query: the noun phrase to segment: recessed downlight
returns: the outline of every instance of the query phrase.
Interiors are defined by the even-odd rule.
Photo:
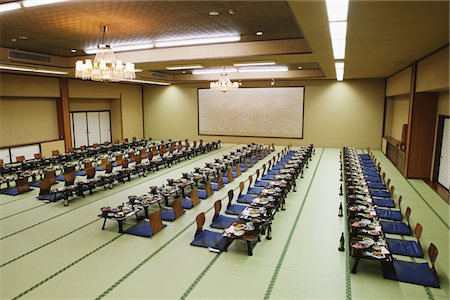
[[[26,40],[29,38],[25,36],[19,36],[18,38],[22,40]]]
[[[257,31],[255,34],[258,36],[262,36],[263,34],[263,32],[261,31]]]
[[[220,15],[220,12],[218,11],[211,11],[207,14],[210,16],[216,16]]]
[[[299,66],[298,68],[299,70],[303,69],[303,67]]]
[[[71,49],[70,52],[72,53],[76,53],[78,51],[75,49]]]

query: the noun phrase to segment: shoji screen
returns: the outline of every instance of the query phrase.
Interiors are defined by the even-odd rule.
[[[446,118],[444,121],[444,125],[440,158],[438,178],[438,182],[446,188],[449,189],[450,183],[450,118]]]

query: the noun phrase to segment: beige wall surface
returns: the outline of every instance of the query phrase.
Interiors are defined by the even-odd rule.
[[[385,116],[385,123],[384,132],[383,136],[392,136],[392,125],[393,121],[394,103],[395,97],[390,97],[386,99]]]
[[[394,98],[393,105],[393,112],[391,132],[391,136],[397,140],[401,140],[402,136],[403,125],[408,124],[409,108],[409,95],[404,95],[402,96],[398,96]]]
[[[41,152],[44,157],[50,157],[52,156],[52,152],[53,150],[57,150],[61,153],[65,153],[65,144],[64,140],[56,140],[58,141],[54,141],[45,143],[41,143]]]
[[[409,94],[411,85],[412,67],[409,67],[392,76],[387,79],[386,84],[386,96],[393,96],[405,94]]]
[[[73,98],[69,100],[69,104],[70,110],[71,112],[78,111],[93,111],[110,110],[111,106],[110,105],[110,100],[108,99],[73,99]]]
[[[197,88],[207,88],[207,84],[201,85],[174,85],[167,87],[144,87],[144,123],[146,136],[156,139],[176,138],[181,139],[187,138],[194,139],[215,140],[219,139],[225,142],[247,143],[252,141],[266,143],[287,144],[291,143],[297,145],[312,143],[321,147],[341,147],[345,145],[360,147],[369,147],[380,150],[381,144],[385,88],[383,79],[367,79],[365,80],[348,80],[340,82],[326,80],[277,82],[278,86],[305,86],[304,127],[304,139],[282,139],[212,136],[198,136]],[[253,83],[245,83],[245,87],[271,86],[267,82],[255,82]],[[275,103],[272,109],[277,107]]]
[[[0,147],[10,146],[24,144],[35,143],[59,139],[58,132],[58,128],[56,100],[49,98],[16,98],[0,97]]]
[[[137,137],[138,139],[143,137],[143,126],[142,103],[142,91],[140,85],[129,84],[109,83],[96,82],[71,79],[69,82],[69,98],[100,99],[121,99],[121,117],[123,137],[128,138]],[[120,122],[115,119],[113,127],[115,131],[113,134],[113,139],[120,135],[116,128]],[[117,105],[113,105],[116,111],[116,112],[112,113],[112,119],[117,117]]]
[[[58,78],[47,77],[31,76],[20,75],[4,74],[0,74],[0,96],[23,97],[48,97],[46,98],[60,97],[59,82]]]
[[[431,91],[440,90],[449,88],[449,47],[446,47],[438,52],[426,58],[418,63],[417,71],[416,88],[416,92]]]

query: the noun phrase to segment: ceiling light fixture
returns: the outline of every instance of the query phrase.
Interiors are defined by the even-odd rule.
[[[274,65],[276,64],[275,61],[257,61],[253,62],[242,62],[234,63],[233,65],[237,67],[250,66],[261,66]]]
[[[200,69],[204,67],[201,65],[181,65],[179,66],[169,66],[165,68],[168,70],[179,70],[196,69]]]
[[[344,69],[344,62],[336,62],[335,65],[336,73],[336,77],[337,81],[343,81]]]
[[[199,38],[185,39],[175,40],[171,40],[159,41],[155,42],[155,47],[159,47],[162,48],[164,47],[183,46],[193,45],[206,44],[222,43],[229,42],[235,42],[240,41],[241,37],[240,35],[228,35],[230,36],[209,37]]]
[[[237,72],[237,68],[230,67],[226,67],[224,68],[217,68],[201,69],[197,69],[192,71],[192,74],[196,75],[213,74],[232,73],[233,73]]]
[[[286,66],[270,66],[266,67],[240,67],[238,70],[238,72],[242,73],[257,72],[271,72],[288,71],[288,67]]]
[[[52,4],[60,2],[64,2],[68,0],[26,0],[22,2],[22,5],[25,7],[31,7],[43,5]]]
[[[28,68],[19,66],[5,65],[0,65],[0,69],[5,70],[22,71],[26,72],[41,73],[51,74],[62,75],[66,75],[69,73],[66,71],[60,71],[48,69],[32,68]]]
[[[117,52],[129,51],[138,50],[150,49],[154,47],[155,46],[151,43],[145,43],[141,44],[132,44],[118,45],[114,46],[114,51]],[[98,52],[98,48],[87,48],[89,49],[85,49],[85,53],[88,54],[95,54]]]
[[[222,73],[220,76],[219,80],[215,82],[211,82],[210,85],[210,89],[213,90],[224,92],[235,90],[239,88],[239,83],[237,82],[231,82],[226,73]]]
[[[345,57],[347,22],[349,0],[326,0],[327,13],[328,17],[331,40],[332,46],[333,56],[336,61],[335,63],[336,73],[336,78],[339,82],[343,80],[344,70],[344,62],[342,61]]]
[[[158,85],[167,86],[171,85],[170,83],[160,82],[155,81],[151,81],[135,79],[127,79],[123,80],[120,80],[124,82],[140,83],[147,84]]]
[[[221,13],[218,11],[211,11],[207,14],[210,16],[217,16]]]
[[[72,53],[76,53],[78,51],[75,49],[71,49],[70,52]]]
[[[124,63],[120,60],[116,60],[114,53],[110,46],[104,43],[104,38],[108,28],[107,26],[101,26],[102,34],[102,42],[98,47],[98,51],[93,61],[90,59],[76,61],[75,74],[76,78],[81,78],[85,80],[104,81],[111,81],[115,82],[127,79],[135,79],[135,68],[133,63],[128,62]]]
[[[0,12],[5,12],[14,10],[22,8],[19,2],[11,2],[13,3],[9,3],[1,4],[0,7]]]
[[[263,32],[261,31],[259,31],[257,32],[256,33],[257,36],[262,36],[263,34]]]

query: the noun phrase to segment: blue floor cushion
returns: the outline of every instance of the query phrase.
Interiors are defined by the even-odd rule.
[[[198,197],[201,199],[207,199],[208,197],[206,191],[207,190],[198,189],[197,192]]]
[[[232,172],[232,176],[235,178],[237,178],[239,175],[238,176],[237,172]]]
[[[386,187],[383,183],[379,182],[369,182],[368,185],[369,188],[372,189],[386,189]]]
[[[258,195],[265,189],[262,187],[253,187],[249,188],[249,189],[247,193],[253,195]]]
[[[233,215],[240,215],[243,210],[248,206],[245,205],[233,204],[229,206],[225,212],[226,214]]]
[[[19,195],[19,193],[17,189],[15,188],[11,188],[13,189],[2,190],[0,193],[3,194],[9,195],[11,196],[15,196]],[[30,188],[30,191],[34,189],[32,188]]]
[[[395,204],[393,200],[389,198],[373,198],[373,204],[379,207],[394,208],[395,206]]]
[[[59,175],[61,176],[56,177],[56,180],[60,182],[64,182],[65,180],[64,175]]]
[[[64,199],[64,194],[58,192],[54,192],[46,195],[42,195],[38,196],[38,199],[41,200],[54,202],[57,201]]]
[[[229,181],[228,177],[222,177],[222,180],[224,184],[228,184],[229,182]]]
[[[379,190],[369,189],[370,193],[373,197],[390,198],[390,194],[389,191],[385,190]]]
[[[239,203],[242,203],[251,204],[254,199],[258,197],[254,195],[245,194],[243,195],[237,199],[238,204]]]
[[[431,287],[440,288],[439,282],[431,270],[426,262],[424,263],[401,261],[395,260],[393,264],[396,274],[397,280],[410,283]]]
[[[145,220],[144,220],[125,231],[125,233],[138,236],[145,237],[149,237],[153,236],[153,233],[152,228],[149,222]],[[163,227],[164,227],[168,226],[164,224]]]
[[[420,245],[415,241],[409,240],[402,240],[396,239],[386,238],[386,240],[389,246],[389,248],[392,254],[394,254],[412,257],[423,258],[424,254],[422,249]]]
[[[78,176],[86,176],[86,175],[85,171],[79,171],[78,173],[77,171],[75,175]]]
[[[274,175],[278,175],[280,172],[280,170],[272,169],[271,170],[267,172],[267,174]]]
[[[167,221],[174,221],[176,219],[175,214],[173,210],[174,209],[166,209],[164,208],[160,210],[160,215],[162,220]]]
[[[265,180],[271,181],[275,179],[275,175],[271,174],[267,174],[263,176],[261,176],[263,177],[260,179]]]
[[[30,184],[31,187],[35,187],[39,188],[40,186],[40,182],[34,182]]]
[[[208,230],[203,230],[190,244],[193,246],[205,247],[208,248],[210,247],[222,250],[226,250],[225,242],[226,243],[222,233],[210,231]]]
[[[182,200],[182,207],[185,209],[189,209],[193,208],[193,204],[191,199],[187,197],[184,197]]]
[[[285,164],[281,163],[279,163],[271,168],[274,170],[279,170],[283,169]]]
[[[394,210],[382,209],[376,208],[376,212],[379,218],[382,219],[397,221],[401,221],[402,219],[402,215],[400,211],[398,210]]]
[[[220,229],[225,229],[229,227],[233,222],[238,221],[238,218],[229,217],[221,215],[219,215],[210,225],[210,227]]]
[[[259,180],[260,181],[256,181],[255,184],[256,187],[267,187],[265,186],[269,185],[270,182],[269,181]]]
[[[211,187],[213,191],[218,191],[219,189],[219,187],[217,183],[211,183]]]
[[[381,225],[384,233],[394,234],[405,235],[412,235],[412,232],[410,228],[407,224],[402,222],[386,221],[381,221]]]

